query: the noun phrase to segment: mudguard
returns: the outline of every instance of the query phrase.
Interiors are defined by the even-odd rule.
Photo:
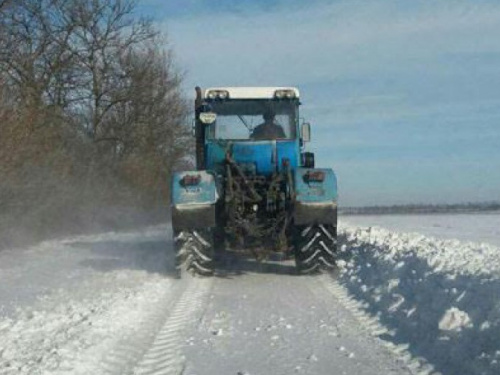
[[[294,221],[296,225],[319,224],[326,224],[337,225],[337,181],[333,170],[324,168],[323,169],[301,168],[296,168],[294,175],[294,187],[295,191],[294,214]]]
[[[171,202],[172,224],[175,231],[184,229],[201,228],[207,228],[216,226],[215,215],[215,206],[218,196],[215,179],[214,175],[206,171],[201,171],[186,171],[174,173],[172,180],[171,191]]]

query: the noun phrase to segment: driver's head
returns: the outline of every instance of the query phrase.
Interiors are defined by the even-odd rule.
[[[266,122],[270,122],[274,120],[275,116],[274,112],[270,110],[266,110],[263,114],[263,117]]]

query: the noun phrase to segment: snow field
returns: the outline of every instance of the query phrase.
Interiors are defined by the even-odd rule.
[[[378,226],[395,232],[418,233],[439,239],[458,240],[463,242],[486,243],[500,248],[500,212],[492,212],[473,213],[419,214],[397,214],[375,215],[352,215],[344,216],[346,224],[353,226],[361,227]]]
[[[463,243],[456,240],[440,240],[417,234],[392,232],[378,227],[361,228],[343,224],[339,231],[341,253],[339,282],[361,306],[365,313],[379,320],[388,332],[379,336],[396,347],[408,346],[407,351],[414,358],[424,358],[443,374],[500,374],[500,249],[486,244]]]

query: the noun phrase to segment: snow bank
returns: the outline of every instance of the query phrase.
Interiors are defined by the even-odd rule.
[[[38,310],[22,309],[15,319],[7,318],[0,320],[0,374],[56,374],[60,373],[83,374],[93,374],[106,373],[105,368],[109,368],[111,359],[104,357],[129,336],[137,336],[136,331],[154,323],[149,322],[153,311],[171,297],[171,280],[154,275],[152,281],[134,290],[124,289],[107,294],[104,298],[99,298],[77,301],[65,293],[54,297],[60,301],[65,299],[67,303],[59,303],[54,310]],[[123,365],[131,364],[122,358]]]
[[[381,337],[398,345],[408,343],[410,353],[416,357],[423,357],[444,374],[499,374],[500,368],[500,249],[485,244],[462,243],[455,240],[439,240],[416,234],[395,233],[379,228],[359,228],[344,225],[340,231],[342,265],[339,280],[355,298],[363,302],[367,313],[375,315],[391,332]]]

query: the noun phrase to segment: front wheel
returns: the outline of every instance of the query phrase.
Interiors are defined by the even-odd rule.
[[[306,226],[296,226],[294,232],[294,251],[296,266],[299,273],[304,274],[310,274],[318,272],[321,270],[331,270],[335,268],[335,262],[337,247],[337,234],[336,227],[332,225],[320,224]]]

